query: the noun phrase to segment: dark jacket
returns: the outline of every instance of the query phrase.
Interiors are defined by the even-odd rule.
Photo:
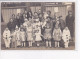
[[[68,14],[68,16],[66,16],[66,26],[71,27],[73,26],[74,21],[74,17],[72,16],[71,18]]]
[[[10,31],[16,30],[15,29],[16,25],[14,21],[12,22],[8,22],[7,26]]]
[[[71,33],[71,37],[75,36],[74,35],[74,17],[72,16],[71,18],[68,14],[68,16],[66,16],[66,25],[69,29]]]
[[[30,10],[28,13],[27,11],[27,16],[28,20],[30,18],[32,18],[32,13]],[[30,16],[29,12],[31,13],[31,14]]]

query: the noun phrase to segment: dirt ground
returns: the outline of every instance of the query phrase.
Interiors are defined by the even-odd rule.
[[[44,46],[37,47],[35,46],[29,48],[27,45],[27,47],[17,48],[12,48],[6,49],[5,46],[1,46],[1,49],[4,50],[75,50],[75,47],[73,46],[69,46],[69,48],[65,48],[61,47],[60,48],[50,47],[52,48],[49,47],[47,48]]]

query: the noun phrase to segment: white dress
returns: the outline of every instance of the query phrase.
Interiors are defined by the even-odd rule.
[[[21,45],[20,35],[20,31],[18,30],[17,32],[15,29],[15,35],[16,45],[19,46]]]
[[[39,21],[35,23],[34,25],[35,31],[37,28],[41,28],[41,22]]]
[[[27,27],[27,41],[33,41],[33,30],[32,25],[29,27]]]
[[[24,31],[20,31],[20,39],[23,43],[26,39],[26,33]]]
[[[41,41],[42,40],[41,37],[41,30],[40,28],[38,33],[37,31],[35,34],[36,38],[35,36],[35,41]]]
[[[5,44],[5,46],[9,48],[10,47],[10,43],[11,37],[10,39],[11,34],[10,36],[10,31],[8,30],[7,32],[6,29],[3,33],[3,37]]]
[[[33,35],[34,35],[38,34],[36,32],[36,30],[41,29],[41,21],[40,23],[39,19],[35,19],[37,20],[36,23],[33,24]],[[33,37],[35,41],[36,37],[36,36]]]
[[[55,41],[60,41],[62,36],[62,33],[60,28],[56,29],[54,29],[53,33],[53,37]]]

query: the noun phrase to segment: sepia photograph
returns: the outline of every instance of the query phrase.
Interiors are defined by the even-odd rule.
[[[1,50],[75,50],[75,2],[1,2]]]

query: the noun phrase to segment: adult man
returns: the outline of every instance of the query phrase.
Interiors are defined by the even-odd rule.
[[[10,18],[10,20],[7,25],[8,28],[11,32],[15,30],[16,25],[12,18]]]
[[[71,37],[75,36],[74,35],[74,17],[72,13],[72,11],[68,11],[68,15],[66,17],[66,27],[67,25],[71,33]]]

